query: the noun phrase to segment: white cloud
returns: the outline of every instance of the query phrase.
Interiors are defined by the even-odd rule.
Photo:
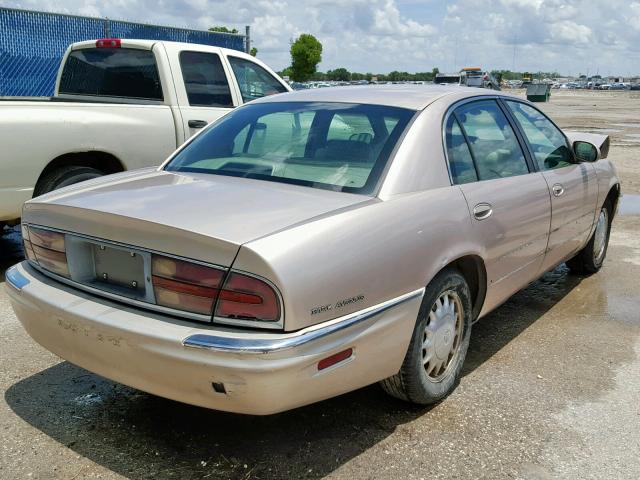
[[[606,0],[449,0],[445,2],[441,0],[111,0],[107,2],[95,0],[22,0],[4,2],[7,6],[96,16],[205,29],[214,25],[226,25],[244,31],[244,25],[252,25],[252,38],[261,58],[278,70],[288,65],[290,40],[303,32],[315,35],[324,44],[323,61],[319,68],[325,70],[342,66],[355,71],[386,72],[392,70],[425,71],[437,66],[443,71],[473,64],[488,68],[516,68],[522,70],[557,70],[568,73],[595,71],[626,74],[640,72],[640,1]]]

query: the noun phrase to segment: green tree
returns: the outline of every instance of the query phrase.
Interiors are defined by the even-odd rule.
[[[215,26],[208,29],[212,32],[223,33],[228,33],[237,34],[238,30],[234,28],[232,29],[227,28],[229,27],[223,26]]]
[[[250,50],[249,54],[255,57],[257,56],[258,50],[256,47],[252,47]]]
[[[351,74],[345,67],[341,67],[334,70],[327,71],[327,78],[331,80],[338,81],[349,81],[351,78]]]
[[[321,62],[322,47],[321,43],[312,35],[308,34],[301,34],[292,45],[290,51],[292,62],[291,68],[292,70],[292,79],[295,81],[306,81],[316,72],[317,66]]]

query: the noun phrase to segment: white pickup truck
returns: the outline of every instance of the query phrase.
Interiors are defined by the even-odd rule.
[[[37,195],[81,181],[116,172],[159,164],[189,137],[233,108],[261,96],[290,91],[290,87],[270,68],[253,57],[237,51],[203,45],[146,40],[105,39],[72,44],[65,54],[57,77],[55,95],[50,98],[0,98],[0,225],[16,223],[19,219],[23,202]]]

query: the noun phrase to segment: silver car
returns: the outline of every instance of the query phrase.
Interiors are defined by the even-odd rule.
[[[270,414],[318,401],[377,382],[393,396],[423,405],[439,401],[454,389],[465,359],[473,323],[550,269],[565,261],[574,272],[588,274],[598,272],[606,255],[610,227],[620,195],[619,180],[607,156],[610,140],[605,136],[563,132],[531,103],[499,92],[422,85],[314,89],[260,99],[232,112],[198,134],[158,168],[128,172],[71,186],[27,202],[21,217],[26,260],[6,271],[7,287],[18,318],[35,341],[66,360],[108,378],[160,396],[215,409],[254,414]]]

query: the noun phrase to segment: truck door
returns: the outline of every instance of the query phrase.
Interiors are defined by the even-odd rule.
[[[290,88],[285,85],[282,80],[276,77],[274,73],[254,61],[233,55],[227,55],[227,59],[234,75],[243,103],[262,97],[285,92],[290,91]]]
[[[219,54],[208,51],[200,51],[195,50],[183,50],[178,53],[178,59],[182,80],[176,79],[176,85],[185,136],[185,140],[225,114],[238,105],[238,101],[234,97],[228,81],[229,77]]]

